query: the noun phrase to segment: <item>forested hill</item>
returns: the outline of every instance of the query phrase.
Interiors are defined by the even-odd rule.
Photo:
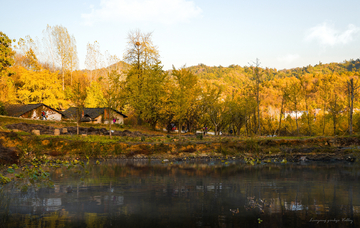
[[[279,78],[294,77],[298,78],[307,73],[314,74],[327,74],[336,73],[341,74],[349,72],[360,72],[360,58],[355,60],[351,60],[340,63],[330,63],[324,64],[320,63],[314,66],[299,67],[291,69],[278,70],[274,68],[262,68],[262,78],[264,81],[268,81]],[[188,67],[191,71],[197,75],[202,79],[213,80],[223,80],[225,83],[239,85],[244,78],[252,78],[253,71],[250,66],[246,66],[242,67],[238,65],[231,65],[227,67],[219,66],[214,66],[210,67],[203,64],[198,64],[200,65]]]
[[[349,72],[355,72],[360,73],[360,59],[345,61],[341,63],[328,63],[324,64],[320,63],[314,66],[309,65],[309,66],[278,70],[274,68],[261,68],[262,78],[264,81],[268,81],[273,80],[279,78],[293,77],[299,78],[303,75],[308,73],[311,74],[327,74],[336,73],[341,74]],[[238,65],[231,65],[227,67],[219,66],[208,66],[204,64],[199,64],[199,65],[187,67],[190,71],[197,75],[201,79],[212,81],[221,81],[226,84],[242,85],[245,79],[251,79],[253,74],[253,70],[250,66],[246,66],[242,67]],[[100,69],[98,71],[108,70],[125,71],[130,65],[123,61],[120,61],[106,68]],[[171,71],[169,69],[169,74]]]

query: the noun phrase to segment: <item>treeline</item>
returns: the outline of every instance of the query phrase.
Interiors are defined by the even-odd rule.
[[[48,26],[44,31],[44,36],[42,40],[25,37],[17,42],[8,38],[4,33],[0,34],[1,44],[0,87],[1,93],[0,100],[4,103],[44,103],[55,108],[64,109],[71,106],[78,107],[109,107],[120,110],[129,116],[127,122],[131,124],[147,124],[154,129],[158,127],[170,129],[175,125],[180,129],[192,131],[206,127],[218,133],[227,132],[238,135],[340,135],[351,134],[360,130],[359,106],[358,99],[360,60],[352,60],[341,63],[318,64],[313,66],[283,70],[265,68],[257,61],[251,66],[242,67],[237,65],[210,67],[203,64],[165,71],[161,65],[158,49],[152,42],[151,33],[129,32],[127,47],[122,61],[116,56],[100,50],[100,43],[87,43],[86,70],[79,70],[79,66],[75,38],[62,26]],[[294,111],[304,111],[301,116]]]

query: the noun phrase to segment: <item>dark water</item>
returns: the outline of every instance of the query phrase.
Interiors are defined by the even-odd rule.
[[[0,227],[187,227],[351,227],[360,227],[360,168],[359,164],[337,163],[314,163],[278,165],[259,165],[253,166],[234,162],[229,164],[219,162],[185,163],[163,164],[159,162],[128,162],[115,160],[86,166],[89,174],[84,177],[64,168],[52,172],[51,176],[56,188],[41,188],[35,191],[32,187],[25,193],[20,191],[4,189],[1,195]]]

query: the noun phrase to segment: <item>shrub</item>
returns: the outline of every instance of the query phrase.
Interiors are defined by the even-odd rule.
[[[7,115],[7,112],[6,112],[4,104],[1,102],[0,103],[0,115]]]

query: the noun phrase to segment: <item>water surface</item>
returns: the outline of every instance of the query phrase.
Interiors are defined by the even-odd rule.
[[[51,177],[55,184],[55,188],[41,188],[37,190],[30,188],[26,193],[14,189],[4,188],[0,200],[0,227],[354,227],[360,227],[360,187],[359,183],[360,169],[359,164],[341,163],[320,163],[249,165],[234,161],[226,164],[219,161],[169,163],[141,161],[143,162],[112,160],[97,165],[93,162],[86,166],[89,175],[78,174],[63,167],[51,172]]]

